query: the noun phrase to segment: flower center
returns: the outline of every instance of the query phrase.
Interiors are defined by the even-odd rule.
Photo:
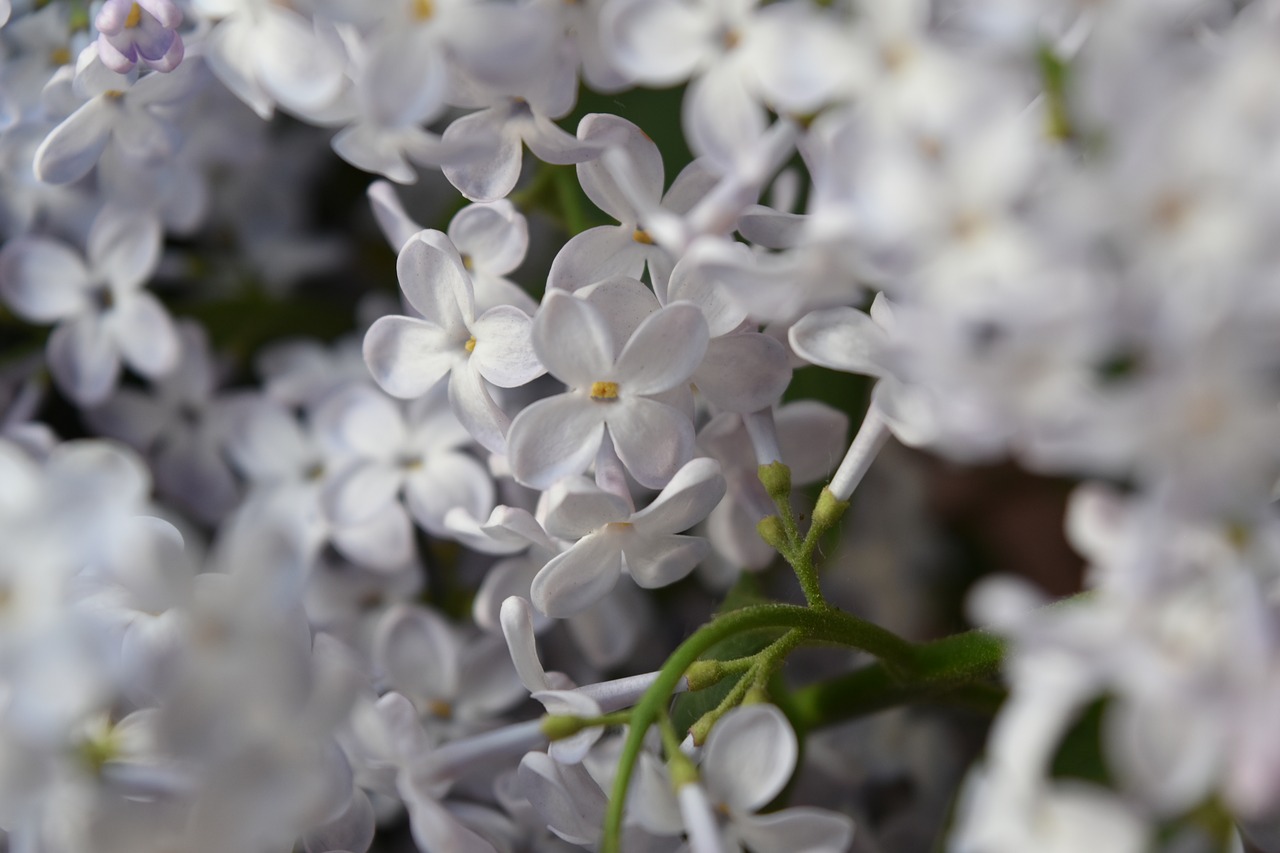
[[[472,336],[465,342],[464,347],[467,353],[471,353],[474,351],[477,342],[475,337]]]
[[[427,707],[430,713],[438,719],[447,720],[451,719],[453,715],[453,710],[451,704],[442,700],[431,700],[427,702]]]
[[[126,18],[124,26],[127,29],[132,29],[137,27],[140,22],[142,14],[142,10],[138,3],[134,2],[131,6],[130,10]]]
[[[635,242],[647,245],[654,245],[654,240],[642,227],[637,227],[633,232],[632,238]]]
[[[415,19],[421,21],[427,20],[433,16],[435,11],[435,6],[433,0],[413,0],[412,7],[412,14]]]
[[[615,401],[618,397],[619,387],[616,382],[606,381],[597,381],[592,384],[590,392],[591,399],[599,401]]]

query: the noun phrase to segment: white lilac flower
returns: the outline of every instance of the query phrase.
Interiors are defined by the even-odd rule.
[[[183,40],[176,30],[182,21],[182,13],[171,0],[106,0],[93,21],[99,33],[97,43],[99,54],[104,64],[113,71],[124,75],[140,62],[157,71],[168,72],[174,70],[182,60],[184,53]]]
[[[151,456],[158,491],[203,524],[217,524],[239,500],[239,487],[222,451],[226,431],[225,401],[215,397],[219,374],[204,328],[191,321],[180,321],[177,329],[181,347],[180,361],[170,373],[153,381],[150,395],[131,388],[120,388],[104,404],[85,410],[85,418],[103,435],[114,437]]]
[[[634,123],[610,114],[591,114],[583,118],[578,127],[578,138],[597,147],[625,150],[634,174],[635,193],[641,194],[644,202],[640,205],[619,185],[606,160],[598,159],[579,164],[576,171],[583,190],[594,204],[621,224],[614,226],[598,226],[573,237],[558,251],[549,275],[548,286],[573,291],[599,281],[620,275],[639,280],[647,266],[661,296],[674,261],[644,228],[646,214],[659,207],[674,214],[685,213],[710,190],[714,180],[697,161],[681,172],[665,195],[662,159],[657,147]]]
[[[156,378],[175,368],[181,351],[173,322],[162,304],[142,287],[158,263],[161,245],[160,229],[153,219],[112,208],[104,208],[95,219],[88,238],[87,259],[57,240],[34,236],[15,238],[0,251],[0,293],[15,311],[31,321],[57,324],[47,344],[47,363],[60,389],[82,406],[104,401],[118,382],[122,361],[145,376]]]
[[[324,543],[331,541],[340,552],[360,565],[392,571],[398,569],[413,558],[412,525],[407,514],[396,504],[359,522],[342,524],[332,521],[322,510],[322,496],[328,483],[351,452],[333,444],[331,432],[301,421],[279,404],[262,397],[250,397],[238,402],[235,414],[231,417],[226,449],[233,464],[250,483],[248,495],[232,517],[234,523],[253,526],[272,519],[283,527],[297,555],[309,561]]]
[[[487,518],[494,506],[494,486],[490,474],[476,458],[464,452],[473,442],[451,411],[441,386],[405,407],[372,386],[356,385],[334,393],[316,409],[316,423],[344,458],[327,482],[320,498],[327,516],[338,524],[360,524],[383,512],[403,512],[399,500],[423,529],[437,537],[453,535],[445,520],[450,513],[459,509],[472,519]]]
[[[526,695],[502,639],[491,635],[476,635],[457,629],[438,614],[425,608],[401,604],[389,609],[381,620],[373,640],[372,661],[380,672],[382,684],[413,702],[429,736],[441,742],[488,729],[499,715],[515,706]]]
[[[498,305],[477,316],[473,286],[464,264],[447,235],[425,230],[402,248],[396,265],[404,297],[422,318],[401,316],[382,317],[371,326],[364,340],[364,357],[380,386],[395,397],[417,398],[448,375],[449,402],[465,427],[485,447],[497,453],[504,452],[509,418],[492,398],[488,384],[509,388],[526,384],[545,372],[530,342],[530,318],[516,306]]]
[[[97,44],[85,48],[78,58],[73,80],[60,80],[56,75],[51,85],[68,85],[83,103],[51,130],[35,153],[34,168],[36,177],[47,183],[66,184],[83,178],[108,153],[149,165],[170,159],[179,148],[179,134],[168,116],[173,106],[188,98],[202,79],[202,63],[187,61],[169,74],[152,73],[134,79],[135,71],[127,76],[115,73],[106,67],[99,58]]]
[[[610,591],[624,571],[645,588],[665,587],[688,574],[709,553],[710,545],[700,538],[679,535],[705,518],[724,495],[725,485],[718,462],[700,457],[684,465],[649,506],[634,513],[623,499],[604,491],[584,479],[564,479],[549,491],[548,531],[576,544],[547,563],[535,578],[531,587],[532,600],[541,612],[558,618],[578,612]]]
[[[192,0],[192,11],[213,25],[202,41],[202,53],[212,71],[228,89],[264,119],[271,117],[277,104],[304,115],[327,109],[339,98],[347,84],[344,74],[345,56],[333,40],[321,37],[314,22],[291,8],[263,0]]]
[[[690,834],[691,849],[696,852],[749,849],[761,853],[788,853],[795,850],[811,853],[841,853],[848,850],[854,835],[853,821],[845,815],[813,807],[793,807],[762,815],[754,814],[780,794],[797,767],[798,751],[797,737],[779,708],[765,703],[736,707],[716,723],[706,741],[699,766],[699,781],[685,784],[675,793],[680,814],[670,813],[676,802],[651,800],[643,818],[652,831],[669,833],[683,825]]]
[[[708,336],[706,321],[695,305],[674,302],[646,318],[615,357],[614,340],[604,316],[587,302],[561,291],[550,291],[534,323],[533,340],[538,356],[554,376],[569,385],[568,392],[534,403],[520,412],[512,424],[509,442],[510,464],[518,482],[545,489],[558,479],[582,472],[596,456],[607,432],[624,466],[641,484],[653,488],[664,486],[693,453],[693,428],[686,414],[652,398],[687,382],[705,354]]]

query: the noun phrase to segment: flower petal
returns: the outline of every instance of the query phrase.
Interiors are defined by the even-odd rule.
[[[440,453],[426,458],[422,467],[410,473],[405,482],[407,504],[415,520],[428,532],[440,536],[448,536],[445,517],[451,510],[461,507],[471,518],[487,518],[492,511],[495,497],[493,481],[485,467],[471,457],[458,453]]]
[[[660,488],[670,481],[680,467],[692,457],[694,446],[694,433],[691,421],[685,414],[668,405],[644,398],[634,398],[609,407],[606,413],[609,432],[619,456],[630,473],[642,485],[648,488]]]
[[[878,362],[878,356],[888,344],[888,339],[883,329],[867,314],[855,308],[846,306],[810,312],[789,329],[788,335],[791,346],[795,353],[811,363],[837,370],[874,376],[884,376],[884,370]]]
[[[104,323],[94,314],[73,319],[58,326],[50,336],[46,351],[49,369],[59,388],[80,405],[92,405],[104,401],[118,382],[120,371],[120,359],[115,344]]]
[[[701,769],[709,789],[735,813],[752,813],[767,804],[781,791],[794,771],[798,755],[798,746],[795,734],[782,712],[775,706],[766,703],[737,708],[725,715],[712,730],[705,745]]]
[[[488,156],[442,165],[442,171],[451,184],[468,199],[482,202],[495,201],[509,195],[519,177],[523,160],[523,143],[515,129],[504,122],[505,113],[494,109],[487,109],[456,119],[444,132],[442,137],[445,142],[460,142],[474,140],[474,147],[484,147]]]
[[[723,411],[749,413],[768,408],[779,402],[792,377],[786,348],[773,337],[757,332],[746,332],[713,339],[709,342],[705,357],[693,376],[694,383],[707,400]]]
[[[705,519],[724,496],[726,487],[720,464],[713,459],[701,457],[690,461],[679,470],[655,500],[647,507],[634,515],[631,519],[638,532],[649,534],[671,534],[687,530]]]
[[[691,303],[673,303],[646,318],[631,337],[617,360],[614,376],[626,395],[649,395],[664,392],[685,383],[703,360],[709,339],[707,324],[700,310]]]
[[[473,366],[486,380],[499,387],[512,388],[524,385],[546,372],[534,349],[532,339],[532,319],[518,308],[511,306],[498,306],[488,310],[471,325],[475,343],[470,358]]]
[[[613,341],[606,321],[593,306],[563,291],[548,291],[533,324],[532,341],[536,354],[551,373],[571,388],[589,388],[595,382],[612,378],[614,370]]]
[[[35,152],[33,165],[36,178],[50,184],[68,184],[83,178],[96,165],[110,138],[116,110],[105,98],[99,97],[87,102],[51,131]]]
[[[554,618],[562,618],[578,613],[605,596],[616,584],[622,572],[622,555],[615,537],[604,534],[592,534],[579,541],[576,545],[551,560],[535,577],[531,586],[532,603],[543,613]]]
[[[461,424],[475,440],[491,452],[501,455],[507,453],[506,436],[510,426],[509,416],[494,400],[486,382],[477,370],[471,364],[461,364],[452,372],[448,385],[448,399],[453,412]]]
[[[116,307],[104,317],[126,363],[137,372],[150,378],[167,374],[177,366],[181,351],[181,345],[173,320],[160,302],[150,292],[140,291],[119,298]]]
[[[797,807],[765,815],[737,816],[733,822],[733,831],[742,844],[755,853],[791,853],[798,850],[807,853],[845,853],[852,842],[855,828],[853,820],[846,815],[814,807]]]
[[[396,397],[410,400],[426,393],[451,371],[457,360],[450,336],[438,326],[415,318],[400,316],[384,316],[375,321],[366,333],[363,344],[363,355],[373,377],[386,392]]]
[[[602,440],[606,413],[602,405],[576,394],[563,394],[534,403],[520,412],[511,424],[507,440],[508,453],[512,472],[518,482],[540,489],[549,488],[557,479],[582,473],[595,457]],[[690,453],[692,446],[692,429],[678,412],[670,410],[685,423],[689,431]]]
[[[601,148],[620,148],[626,152],[640,184],[655,206],[661,197],[664,183],[663,163],[657,145],[633,123],[619,116],[604,113],[586,115],[579,124],[577,132],[578,138]],[[578,178],[584,192],[596,206],[622,224],[634,228],[639,215],[602,160],[598,159],[578,164],[577,169]]]
[[[638,535],[629,538],[624,550],[627,570],[637,584],[645,588],[657,588],[669,585],[687,576],[711,551],[710,544],[702,538],[681,535],[648,536]]]
[[[397,274],[401,289],[408,302],[426,320],[437,325],[452,337],[458,337],[458,345],[467,340],[466,325],[474,316],[472,285],[461,260],[446,235],[437,231],[427,230],[421,232],[403,246],[397,258]]]
[[[9,241],[0,252],[0,292],[13,311],[25,319],[37,323],[50,323],[84,310],[87,306],[87,291],[90,286],[87,269],[76,252],[60,242],[45,238],[19,236]]]
[[[414,557],[412,527],[407,514],[400,504],[394,502],[387,505],[385,509],[366,522],[334,528],[331,534],[334,545],[342,554],[358,564],[372,569],[388,571],[401,568]]]
[[[626,521],[631,514],[627,502],[622,498],[602,490],[592,481],[584,477],[564,478],[546,492],[546,529],[551,535],[568,540],[577,540],[609,523]]]
[[[438,614],[420,606],[400,604],[389,610],[379,623],[373,640],[372,661],[386,676],[393,688],[411,698],[452,700],[456,695],[463,676],[460,664],[462,647],[452,627]]]
[[[525,217],[506,199],[488,203],[478,203],[469,205],[456,214],[448,226],[447,234],[462,256],[470,258],[474,267],[499,276],[505,275],[517,268],[524,259],[529,245],[528,223]]]
[[[575,235],[557,253],[549,272],[547,288],[572,292],[596,282],[618,276],[638,279],[644,270],[647,247],[634,239],[634,226],[598,226]]]
[[[321,504],[327,517],[337,525],[357,524],[367,521],[394,501],[404,479],[402,470],[387,463],[372,461],[358,461],[327,480],[321,495]]]

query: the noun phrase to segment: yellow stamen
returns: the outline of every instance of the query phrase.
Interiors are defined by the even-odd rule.
[[[125,93],[120,90],[109,90],[103,93],[103,95],[108,101],[119,101],[124,97]]]
[[[597,381],[592,384],[590,392],[591,399],[601,401],[617,400],[619,388],[617,382],[606,381]]]
[[[470,271],[474,269],[474,263],[472,257],[468,254],[463,253],[460,257],[463,265],[466,270]]]
[[[136,28],[140,22],[142,14],[142,10],[137,2],[132,4],[124,25],[126,29]]]
[[[468,339],[464,345],[465,350],[469,353],[473,352],[475,348],[477,343],[476,338],[473,336]]]
[[[424,21],[434,16],[435,8],[433,0],[413,0],[412,7],[412,13],[415,20]]]
[[[67,64],[71,61],[71,53],[69,49],[65,47],[53,48],[49,55],[49,59],[52,64],[61,66]]]
[[[440,700],[431,700],[427,703],[427,707],[431,714],[437,718],[446,720],[451,719],[453,712],[452,706],[447,702]]]
[[[654,241],[650,235],[642,228],[637,227],[634,231],[632,236],[635,242],[647,245],[653,245]]]

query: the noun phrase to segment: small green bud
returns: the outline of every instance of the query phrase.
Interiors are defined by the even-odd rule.
[[[766,704],[770,702],[769,694],[765,686],[760,684],[755,684],[745,694],[741,704],[745,706],[757,704]]]
[[[725,678],[728,673],[720,661],[712,660],[699,660],[690,665],[685,674],[686,680],[690,691],[698,691],[714,685]]]
[[[551,741],[561,740],[577,734],[589,725],[587,721],[579,717],[570,715],[545,715],[541,721],[540,728],[543,734]]]
[[[781,552],[785,552],[790,546],[785,527],[781,519],[777,515],[772,515],[761,520],[757,526],[757,530],[762,539],[772,547]]]
[[[689,731],[693,738],[694,745],[702,746],[705,742],[711,730],[715,723],[719,718],[719,714],[714,710],[705,714],[701,717],[690,727]]]
[[[824,487],[820,494],[819,498],[813,512],[812,527],[820,532],[824,532],[834,526],[849,507],[849,502],[838,499],[829,489]]]
[[[779,460],[768,464],[759,466],[758,477],[764,485],[768,494],[775,503],[789,502],[792,489],[791,470]]]

